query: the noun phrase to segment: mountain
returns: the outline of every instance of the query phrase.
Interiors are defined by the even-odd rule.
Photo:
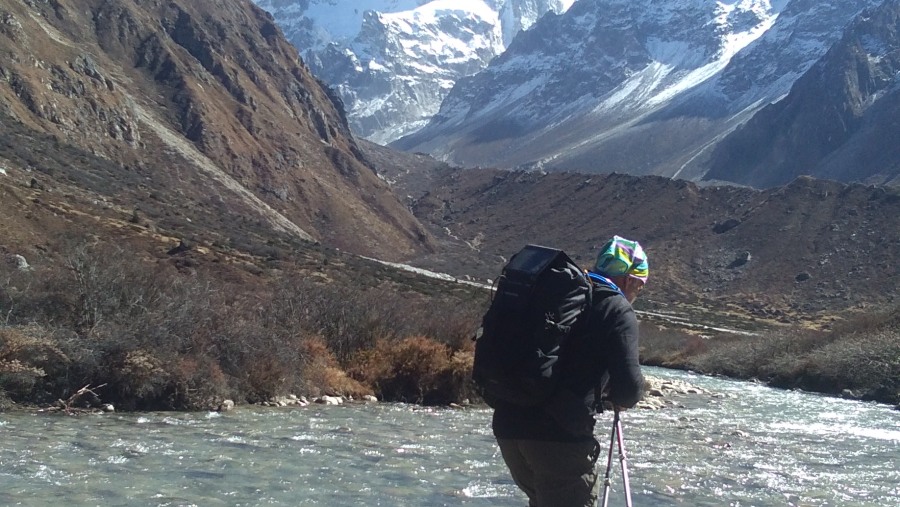
[[[428,126],[392,144],[403,150],[424,152],[455,165],[535,168],[656,175],[697,180],[705,175],[710,149],[729,132],[752,117],[755,112],[786,95],[794,82],[840,38],[843,28],[862,10],[880,3],[874,0],[713,2],[706,0],[580,0],[562,15],[544,17],[529,30],[519,34],[506,51],[479,74],[458,81]]]
[[[120,214],[121,223],[139,222],[154,234],[226,245],[265,244],[277,237],[310,243],[316,241],[353,252],[395,259],[431,249],[429,235],[364,159],[335,97],[315,78],[269,16],[251,3],[241,0],[148,2],[94,0],[41,2],[0,0],[0,76],[0,121],[2,177],[8,181],[23,181],[33,189],[47,189],[40,201],[67,210],[64,216],[101,210],[103,215]]]
[[[842,181],[860,180],[878,184],[900,184],[900,146],[896,141],[900,136],[900,22],[900,1],[890,0],[858,18],[826,55],[798,80],[786,98],[763,109],[748,122],[721,142],[713,152],[707,177],[762,187],[779,186],[804,173]]]
[[[324,0],[255,0],[259,6],[269,11],[292,43],[300,49],[303,57],[315,74],[335,89],[345,106],[352,131],[359,136],[384,144],[424,126],[457,80],[481,70],[497,55],[503,52],[516,33],[530,26],[545,13],[565,11],[576,0],[360,0],[348,1]]]

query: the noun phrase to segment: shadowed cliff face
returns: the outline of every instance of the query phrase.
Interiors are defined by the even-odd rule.
[[[900,148],[896,141],[899,132],[897,117],[900,112],[900,36],[897,29],[900,22],[900,1],[889,0],[857,19],[846,31],[842,39],[798,81],[784,99],[765,108],[742,127],[730,135],[713,151],[708,178],[732,181],[762,187],[782,185],[803,174],[843,181],[864,181],[872,183],[897,185],[900,180]]]
[[[146,209],[149,218],[176,236],[215,230],[225,236],[242,222],[247,228],[318,241],[350,251],[397,260],[431,248],[431,238],[362,157],[339,105],[312,75],[266,13],[244,0],[151,2],[90,0],[18,1],[0,0],[0,76],[2,124],[10,150],[0,154],[12,167],[35,172],[46,186],[62,185],[117,202],[122,208]],[[84,155],[50,163],[37,154],[49,144],[67,147]],[[33,155],[13,154],[16,146],[31,145]],[[222,215],[234,215],[227,224]]]

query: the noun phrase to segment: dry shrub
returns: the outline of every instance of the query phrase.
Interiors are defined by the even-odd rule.
[[[353,398],[360,398],[363,396],[373,394],[373,389],[352,378],[344,371],[336,367],[326,367],[321,373],[320,382],[316,384],[320,393],[338,396],[343,396]]]
[[[708,340],[694,332],[654,325],[642,324],[640,334],[640,351],[642,363],[650,365],[673,367],[682,366],[691,358],[706,351]]]
[[[203,356],[186,356],[178,359],[175,363],[172,374],[174,383],[176,387],[172,401],[174,406],[197,410],[202,409],[212,409],[218,406],[220,401],[231,397],[228,386],[228,378],[212,358]]]
[[[448,371],[449,375],[448,379],[450,392],[453,393],[453,401],[463,401],[472,399],[479,396],[477,393],[471,380],[474,361],[474,344],[464,350],[458,350],[453,353],[450,359]]]
[[[454,350],[463,349],[471,345],[476,331],[480,325],[482,316],[486,310],[484,302],[471,302],[464,304],[439,299],[435,301],[424,304],[413,313],[413,320],[410,329],[411,334],[419,334],[430,337],[441,343],[447,344]]]
[[[373,386],[380,397],[386,400],[436,405],[460,401],[460,386],[455,384],[454,379],[459,379],[461,358],[452,362],[453,354],[449,347],[434,340],[423,336],[415,336],[396,341],[379,340],[373,349],[361,352],[354,357],[349,373],[352,377]]]
[[[900,403],[900,330],[891,326],[880,329],[868,327],[865,332],[855,333],[845,336],[809,353],[802,365],[796,372],[803,387],[824,392],[839,393],[845,389],[861,391],[864,396],[894,403]]]
[[[663,333],[658,329],[642,329],[642,359],[645,363],[687,368],[710,374],[720,374],[738,378],[759,378],[775,386],[791,388],[797,387],[821,392],[838,394],[845,389],[853,390],[865,398],[892,403],[900,403],[900,309],[888,312],[865,315],[842,323],[829,332],[795,328],[771,331],[758,336],[723,335],[704,340],[703,347],[692,347],[690,338]]]
[[[352,397],[359,397],[373,393],[373,389],[352,378],[340,368],[336,358],[321,337],[312,337],[302,341],[300,345],[300,353],[304,367],[303,381],[300,386],[304,392],[316,396],[324,394]]]
[[[142,408],[146,409],[165,408],[165,396],[171,392],[172,378],[164,362],[147,350],[122,350],[111,350],[102,360],[105,370],[105,376],[97,380],[107,385],[102,394],[105,400],[127,409]]]
[[[402,335],[406,326],[408,308],[399,297],[379,290],[362,290],[356,287],[319,286],[315,292],[308,295],[305,300],[308,310],[306,314],[307,320],[300,325],[310,330],[324,339],[341,364],[346,364],[356,352],[373,347],[378,338],[394,339]]]
[[[486,301],[461,302],[448,294],[429,295],[413,290],[400,290],[391,282],[343,286],[298,274],[283,276],[277,283],[243,284],[242,278],[226,279],[199,264],[181,271],[169,261],[129,254],[127,246],[64,238],[53,249],[59,257],[24,273],[0,265],[0,330],[28,324],[37,330],[29,341],[2,338],[0,357],[0,390],[21,401],[38,402],[65,399],[84,386],[93,386],[104,402],[111,402],[121,409],[203,409],[222,397],[255,402],[290,393],[356,396],[379,390],[385,399],[441,404],[468,398],[472,355],[471,337],[483,312]],[[362,361],[374,368],[370,373],[358,364]]]
[[[737,339],[719,339],[715,343],[711,343],[704,352],[698,356],[685,356],[682,366],[702,373],[713,374],[719,374],[739,378],[753,378],[758,370],[757,366],[747,360],[752,353],[747,343]]]
[[[827,335],[818,331],[802,329],[792,329],[781,331],[772,331],[756,336],[724,335],[707,341],[705,351],[686,360],[686,367],[705,373],[714,373],[739,378],[757,378],[775,383],[781,386],[786,378],[792,378],[796,369],[802,362],[802,358],[810,351],[829,340]]]
[[[272,354],[261,351],[257,354],[252,355],[243,362],[243,378],[245,385],[247,400],[251,402],[257,402],[269,400],[290,390],[288,378],[291,374],[285,364]]]
[[[14,328],[0,328],[0,389],[4,390],[13,400],[27,400],[35,396],[35,392],[48,372],[53,373],[64,367],[69,363],[69,359],[57,345],[34,329],[27,331]]]
[[[895,308],[890,310],[870,312],[859,314],[847,320],[839,321],[833,326],[832,331],[833,335],[842,336],[860,334],[864,334],[888,330],[900,331],[900,308]]]

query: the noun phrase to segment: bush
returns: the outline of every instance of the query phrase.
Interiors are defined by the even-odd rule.
[[[683,365],[686,359],[697,355],[705,351],[707,339],[699,335],[684,330],[642,323],[640,330],[640,357],[642,364],[667,367]]]
[[[315,396],[327,395],[352,397],[357,398],[375,393],[372,388],[349,376],[345,371],[341,369],[334,354],[329,350],[324,340],[319,337],[313,337],[303,341],[300,346],[300,354],[302,358],[304,372],[302,384],[299,386],[302,392]]]
[[[233,396],[228,385],[228,378],[221,369],[220,365],[213,358],[204,356],[184,356],[177,359],[172,372],[172,378],[174,386],[171,401],[172,407],[194,410],[214,409],[218,406],[220,401]]]
[[[642,329],[642,361],[649,364],[690,369],[709,374],[720,374],[737,378],[758,378],[778,387],[806,389],[825,393],[838,394],[848,388],[865,398],[890,403],[900,403],[900,309],[888,312],[863,315],[840,324],[830,331],[789,328],[768,332],[759,336],[719,335],[697,342],[697,338],[686,333],[651,327]]]
[[[69,359],[59,347],[45,336],[40,336],[37,329],[18,329],[6,327],[0,329],[0,388],[11,400],[26,401],[44,399],[48,396],[41,389],[48,371],[54,374],[69,363]]]
[[[381,398],[386,400],[435,405],[440,405],[462,401],[467,395],[467,381],[471,366],[471,355],[463,352],[455,353],[446,345],[422,336],[414,336],[397,341],[379,340],[371,350],[363,351],[356,356],[348,373],[365,384],[372,385]]]
[[[810,352],[797,370],[797,383],[803,388],[836,394],[848,389],[861,393],[863,397],[900,403],[900,332],[895,328],[870,328],[863,332],[852,333]]]

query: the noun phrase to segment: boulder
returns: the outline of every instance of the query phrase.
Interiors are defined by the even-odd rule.
[[[744,251],[739,254],[729,265],[728,267],[734,269],[732,268],[740,267],[746,265],[752,258],[752,254],[748,251]]]
[[[721,234],[726,232],[736,227],[741,224],[741,221],[735,218],[729,218],[717,223],[713,225],[713,232],[717,234]]]
[[[15,263],[18,270],[23,271],[28,271],[32,269],[24,256],[17,254],[12,256],[13,260]]]
[[[175,255],[186,252],[192,249],[192,245],[183,240],[180,240],[178,245],[174,247],[167,251],[167,255]]]

